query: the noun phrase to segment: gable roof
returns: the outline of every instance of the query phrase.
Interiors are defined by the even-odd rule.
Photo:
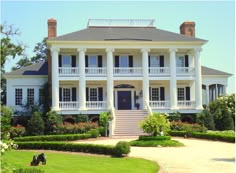
[[[28,66],[22,68],[5,74],[6,76],[23,75],[48,75],[48,62],[41,62]],[[203,66],[201,68],[202,72],[202,75],[212,75],[216,76],[218,75],[227,76],[231,76],[233,75],[222,71],[217,70]]]
[[[207,67],[203,66],[201,68],[202,75],[213,75],[228,76],[232,76],[232,74],[217,70]]]
[[[23,67],[17,70],[13,71],[10,72],[5,74],[6,76],[17,75],[48,75],[48,63],[46,62],[38,62],[40,63],[36,63],[25,67]]]
[[[137,41],[175,41],[204,42],[208,42],[205,40],[188,36],[171,32],[155,28],[156,27],[136,27],[138,28],[132,27],[90,27],[83,30],[81,30],[60,36],[53,38],[49,39],[49,41],[124,41],[128,40]]]

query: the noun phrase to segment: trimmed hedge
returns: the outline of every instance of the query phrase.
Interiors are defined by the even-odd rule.
[[[139,136],[139,139],[138,140],[146,141],[153,140],[169,140],[172,138],[169,136]]]
[[[208,133],[192,132],[190,135],[188,132],[184,131],[171,131],[168,133],[172,136],[173,136],[190,137],[202,139],[214,140],[228,142],[234,143],[235,141],[235,136],[217,133],[212,132]]]
[[[19,168],[15,170],[13,170],[13,173],[44,173],[44,171],[40,169],[34,168]]]
[[[135,141],[130,141],[130,145],[132,146],[147,147],[180,147],[185,145],[175,140],[133,140]]]
[[[127,153],[127,146],[124,151],[120,149],[121,147],[117,144],[116,146],[106,145],[85,144],[70,143],[60,142],[16,142],[17,145],[18,143],[18,149],[36,149],[53,150],[62,151],[81,152],[90,153],[101,154],[117,156],[119,157],[123,155],[124,154],[128,154],[130,151],[130,146],[128,146],[129,149]]]
[[[86,139],[94,137],[96,136],[94,136],[89,133],[87,134],[75,134],[59,135],[52,135],[36,136],[19,137],[14,138],[14,141],[22,141],[20,142],[27,141],[70,141],[82,139]]]

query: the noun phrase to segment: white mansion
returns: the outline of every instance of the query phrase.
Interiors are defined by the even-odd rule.
[[[7,105],[17,109],[23,102],[32,103],[39,102],[41,95],[42,85],[48,81],[51,86],[51,90],[52,108],[60,113],[65,115],[80,114],[98,114],[105,111],[111,111],[114,117],[113,123],[112,134],[128,134],[119,129],[130,128],[128,124],[124,125],[125,122],[134,122],[141,119],[137,118],[132,120],[124,119],[130,116],[138,116],[142,118],[148,112],[164,112],[197,113],[203,109],[203,105],[215,99],[217,96],[226,94],[226,90],[228,78],[231,74],[201,66],[201,55],[202,47],[207,41],[199,38],[195,38],[195,22],[184,22],[180,27],[180,34],[158,29],[154,25],[154,20],[130,20],[94,19],[88,20],[88,28],[57,37],[57,23],[55,19],[48,19],[48,38],[47,43],[50,51],[49,54],[48,62],[43,62],[5,74],[7,81]]]

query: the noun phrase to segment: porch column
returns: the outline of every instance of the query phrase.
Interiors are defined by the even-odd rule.
[[[227,85],[223,85],[223,95],[225,96],[226,95]]]
[[[80,75],[79,82],[79,96],[80,110],[86,110],[86,87],[85,70],[85,53],[86,49],[84,48],[78,48],[77,50],[79,54],[79,77]]]
[[[209,94],[210,96],[209,89],[209,85],[206,85],[206,99],[207,103],[206,103],[208,106],[209,102]]]
[[[202,104],[202,88],[201,69],[201,65],[200,56],[201,48],[197,48],[194,50],[194,54],[195,70],[195,97],[196,105],[196,109],[200,110],[203,109]]]
[[[149,104],[149,72],[148,57],[148,53],[150,50],[151,49],[147,49],[143,48],[145,49],[141,49],[142,55],[142,62],[143,78],[143,89],[142,87],[143,93],[143,108],[147,110],[146,103]]]
[[[114,88],[113,83],[113,56],[114,48],[108,48],[106,49],[107,55],[107,109],[111,109],[113,107],[114,103],[113,88]]]
[[[169,49],[170,55],[170,109],[174,110],[177,109],[177,91],[176,74],[176,53],[177,49]]]
[[[59,110],[59,76],[58,69],[59,71],[58,64],[59,66],[58,61],[58,53],[60,49],[58,48],[51,48],[52,62],[52,88],[51,86],[52,90],[52,109],[55,110]]]

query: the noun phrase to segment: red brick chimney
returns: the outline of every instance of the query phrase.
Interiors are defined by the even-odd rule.
[[[51,38],[53,38],[57,36],[57,21],[55,19],[51,18],[49,19],[48,20],[48,36],[49,40]]]
[[[180,34],[187,35],[185,36],[195,37],[195,22],[189,21],[187,21],[183,23],[180,25]]]

